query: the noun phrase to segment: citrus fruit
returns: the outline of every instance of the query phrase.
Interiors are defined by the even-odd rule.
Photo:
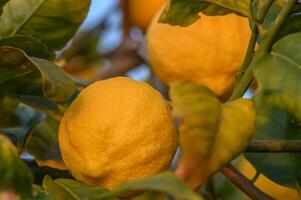
[[[146,30],[153,18],[161,7],[165,4],[166,0],[128,0],[127,11],[128,11],[129,19],[130,23],[134,26],[136,26],[143,30]]]
[[[287,199],[292,200],[297,200],[301,198],[299,197],[298,196],[297,191],[277,184],[266,177],[264,175],[260,174],[260,175],[257,180],[256,179],[255,185],[264,192],[268,194],[274,198],[278,200],[283,200]],[[238,166],[240,170],[247,178],[251,179],[255,176],[256,172],[255,168],[245,159],[244,159],[240,161],[239,166]]]
[[[83,90],[66,111],[62,119],[59,130],[59,142],[63,160],[73,176],[78,180],[88,184],[108,188],[114,188],[125,182],[155,174],[168,168],[173,157],[177,146],[177,137],[176,130],[169,106],[158,92],[146,83],[140,82],[123,77],[119,77],[96,82]]]
[[[230,93],[235,81],[235,76],[241,65],[244,59],[251,33],[249,26],[248,19],[234,14],[230,14],[223,16],[208,16],[200,14],[201,19],[187,27],[172,26],[167,24],[157,23],[159,15],[154,18],[148,29],[147,36],[147,44],[149,61],[152,68],[155,73],[163,82],[168,83],[172,81],[179,80],[185,81],[207,86],[210,89],[217,95],[223,97]]]

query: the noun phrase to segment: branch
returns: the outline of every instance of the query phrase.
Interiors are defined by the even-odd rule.
[[[100,80],[109,78],[122,75],[132,69],[139,66],[139,65],[144,63],[144,62],[138,54],[138,51],[140,47],[140,43],[132,40],[132,39],[128,37],[123,40],[123,41],[119,48],[113,53],[109,56],[110,66],[102,71],[101,75],[97,78]]]
[[[301,152],[301,141],[289,140],[257,140],[255,141],[251,141],[245,152],[252,153],[265,153],[269,152],[270,153],[289,152]]]
[[[106,68],[102,73],[102,75],[97,79],[105,79],[113,77],[122,75],[132,69],[139,66],[139,65],[144,63],[144,60],[140,53],[140,52],[143,47],[143,46],[142,42],[139,42],[132,40],[129,34],[130,30],[129,17],[129,13],[127,12],[128,0],[122,0],[124,1],[120,1],[120,7],[123,13],[123,22],[122,26],[123,30],[123,38],[122,42],[116,51],[107,56],[110,62],[110,67]]]
[[[242,191],[252,199],[255,200],[274,200],[274,198],[270,196],[263,192],[259,189],[248,179],[242,174],[234,167],[232,165],[228,165],[230,166],[224,168],[222,171],[223,174],[235,185]]]

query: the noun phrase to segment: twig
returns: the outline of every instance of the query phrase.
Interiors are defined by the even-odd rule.
[[[117,76],[122,75],[132,69],[139,66],[140,64],[144,63],[144,59],[139,55],[139,51],[141,47],[143,44],[139,42],[132,40],[130,36],[129,37],[130,28],[129,19],[127,10],[128,2],[127,0],[122,0],[124,1],[120,1],[120,7],[122,10],[124,15],[123,20],[123,38],[122,42],[118,48],[118,49],[108,56],[110,63],[110,67],[106,68],[102,73],[99,79],[105,79]]]
[[[252,141],[248,146],[245,152],[252,153],[270,153],[289,152],[301,152],[301,141],[297,141],[291,140],[290,141],[286,140],[255,140],[257,141]]]
[[[256,25],[252,31],[252,34],[249,42],[247,51],[245,57],[244,61],[241,68],[236,77],[236,82],[235,87],[236,89],[237,85],[240,81],[244,74],[246,70],[249,66],[254,56],[256,43],[258,36],[258,27],[257,29]]]
[[[257,171],[256,170],[256,174],[254,176],[250,181],[254,184],[257,180],[259,177],[261,173]]]
[[[143,61],[138,54],[139,45],[141,45],[137,42],[136,42],[129,38],[125,39],[124,39],[120,47],[109,57],[110,65],[109,67],[104,69],[98,79],[105,79],[110,78],[116,76],[122,75],[132,69],[139,66],[139,65],[143,63]]]
[[[273,200],[275,199],[263,192],[259,189],[248,179],[243,175],[236,169],[231,165],[229,165],[222,170],[222,173],[235,185],[242,191],[250,197],[251,199],[256,200]]]

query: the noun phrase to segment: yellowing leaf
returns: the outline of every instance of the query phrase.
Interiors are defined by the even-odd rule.
[[[26,141],[26,146],[25,144],[26,149],[30,154],[34,156],[38,165],[41,166],[46,166],[57,169],[63,170],[67,169],[62,160],[58,142],[58,134],[59,122],[49,117],[45,120],[40,122],[32,131],[28,137]]]
[[[251,101],[243,99],[237,100],[228,104],[221,104],[211,91],[204,87],[183,82],[171,83],[171,89],[170,93],[175,115],[181,119],[180,132],[180,137],[179,141],[182,149],[182,156],[176,173],[185,180],[192,188],[196,188],[203,184],[214,174],[244,150],[252,136],[255,122],[255,113]]]
[[[19,155],[15,147],[10,140],[5,137],[4,135],[0,134],[0,189],[0,193],[5,192],[12,192],[22,199],[27,199],[32,196],[31,175],[25,164],[20,160]]]

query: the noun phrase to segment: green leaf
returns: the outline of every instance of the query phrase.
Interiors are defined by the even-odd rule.
[[[0,188],[0,192],[11,191],[15,192],[19,196],[23,199],[30,198],[32,194],[31,181],[31,177],[30,173],[23,162],[20,160],[19,155],[12,143],[4,136],[0,134]]]
[[[53,200],[53,198],[48,194],[41,194],[43,193],[36,195],[33,197],[33,200]]]
[[[240,15],[250,17],[250,13],[249,8],[250,4],[250,0],[242,0],[238,1],[228,0],[171,0],[167,6],[164,10],[159,20],[160,22],[164,23],[168,23],[172,25],[187,26],[192,24],[200,18],[199,13],[201,12],[207,15],[224,15],[233,12]]]
[[[15,36],[10,37],[1,39],[0,42],[0,46],[10,46],[21,49],[22,50],[28,55],[30,56],[52,60],[56,57],[55,56],[54,52],[49,50],[47,46],[37,39],[30,36],[15,35]]]
[[[65,199],[72,200],[98,200],[102,199],[101,196],[106,192],[108,192],[108,190],[98,187],[91,187],[70,179],[60,179],[52,180],[50,176],[45,176],[43,182],[43,186],[46,192],[47,192],[51,195],[53,200],[67,200]],[[114,200],[117,198],[110,198],[106,200]]]
[[[285,37],[274,44],[271,53],[263,54],[257,63],[254,73],[259,85],[259,90],[257,94],[258,99],[264,101],[268,100],[275,106],[289,113],[299,120],[301,121],[301,103],[300,101],[301,95],[298,91],[301,89],[301,78],[300,80],[301,72],[301,58],[300,54],[301,50],[301,33],[294,33],[296,34],[291,34]]]
[[[138,180],[131,181],[123,185],[122,185],[115,189],[100,196],[100,199],[105,199],[111,197],[115,197],[120,196],[134,192],[139,192],[147,190],[156,191],[168,194],[177,199],[202,200],[202,198],[192,191],[179,179],[171,172],[165,172],[160,174],[159,174],[146,178]]]
[[[39,123],[32,131],[29,135],[26,141],[25,147],[28,152],[33,155],[37,162],[39,166],[47,166],[58,169],[65,170],[66,168],[63,162],[59,148],[58,137],[59,122],[51,118],[47,118],[47,119]]]
[[[10,128],[2,128],[1,127],[0,132],[8,137],[14,144],[20,152],[24,149],[25,140],[30,132],[38,123],[44,119],[46,118],[43,114],[23,105],[19,104],[18,107],[14,109],[13,114],[13,115],[16,119],[17,123],[14,127]]]
[[[0,69],[0,84],[1,84],[12,79],[29,74],[33,72],[33,70],[21,68],[22,67],[16,67],[14,68],[8,68]]]
[[[31,36],[37,38],[45,44],[51,49],[59,49],[65,46],[66,44],[73,36],[86,16],[90,5],[90,0],[11,0],[4,6],[0,21],[0,39],[20,35]]]
[[[245,156],[259,172],[263,174],[278,184],[300,190],[301,178],[301,172],[300,168],[301,162],[301,153],[246,153]],[[257,110],[257,123],[255,135],[255,139],[262,140],[301,140],[301,127],[294,127],[291,116],[286,113],[278,108],[270,106],[268,102],[256,104]]]
[[[266,12],[264,19],[262,23],[262,24],[265,29],[269,29],[270,27],[273,23],[281,11],[283,7],[283,5],[279,3],[281,2],[279,1],[273,1],[273,2],[270,6],[268,10],[269,11],[263,11]]]
[[[227,104],[222,104],[209,89],[203,86],[182,82],[175,82],[170,85],[170,95],[172,102],[174,114],[180,118],[181,122],[179,130],[179,141],[182,153],[177,171],[177,173],[186,178],[186,182],[193,188],[197,188],[204,183],[219,170],[242,152],[249,142],[251,138],[255,123],[255,113],[252,104],[249,100],[240,99]]]
[[[252,3],[251,7],[253,16],[255,19],[261,22],[263,21],[267,13],[267,12],[274,1],[275,0],[254,0]]]
[[[16,75],[17,78],[2,81],[2,84],[0,90],[1,93],[13,93],[36,96],[41,96],[53,101],[66,101],[71,97],[75,90],[75,84],[63,70],[59,67],[49,61],[37,58],[27,56],[24,52],[18,49],[11,47],[0,47],[0,70],[13,70],[17,69],[32,72],[25,75],[20,76],[20,74]]]
[[[301,122],[301,104],[300,100],[301,96],[299,92],[301,88],[301,59],[300,55],[301,49],[301,33],[294,33],[283,38],[273,45],[271,53],[264,54],[259,60],[254,71],[255,76],[259,85],[259,89],[255,95],[255,104],[258,115],[257,117],[256,138],[261,139],[274,139],[297,140],[301,140],[301,130],[297,123],[293,123],[294,121]],[[300,167],[301,153],[277,153],[275,154],[248,154],[247,157],[256,168],[269,178],[280,184],[300,190],[301,181],[301,171]]]
[[[2,14],[4,5],[10,0],[0,0],[0,16]]]
[[[10,97],[13,99],[29,106],[44,113],[49,116],[58,121],[60,121],[66,109],[64,106],[54,102],[49,101],[46,99],[39,97],[34,96],[18,95],[11,95]]]
[[[16,126],[18,124],[17,121],[16,117],[13,112],[16,108],[18,106],[18,102],[15,101],[7,97],[0,97],[0,128],[8,128]]]
[[[295,14],[291,16],[290,16],[285,23],[278,34],[277,39],[278,40],[290,34],[295,33],[301,32],[301,15],[299,14]]]

